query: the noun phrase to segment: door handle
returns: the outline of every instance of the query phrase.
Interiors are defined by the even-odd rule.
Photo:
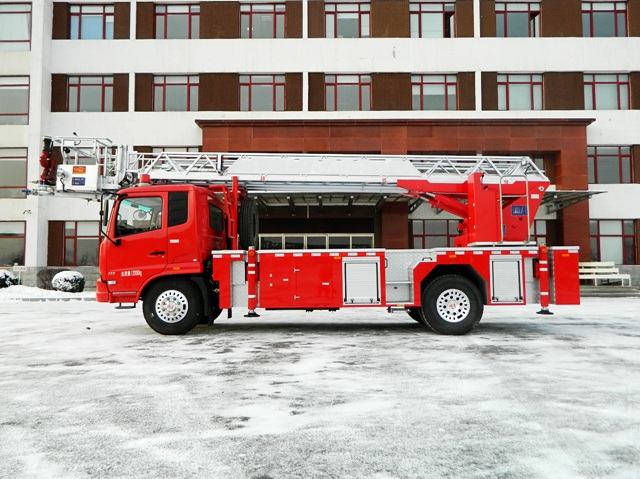
[[[150,252],[149,255],[164,255],[165,253],[165,251],[152,251],[154,252]]]

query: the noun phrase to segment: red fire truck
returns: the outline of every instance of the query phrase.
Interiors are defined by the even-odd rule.
[[[224,309],[247,308],[249,317],[258,317],[256,309],[330,310],[379,307],[405,310],[411,318],[442,334],[462,335],[474,329],[482,317],[484,306],[541,304],[540,313],[549,313],[548,304],[579,304],[578,247],[542,247],[529,240],[529,230],[550,182],[529,157],[473,157],[419,156],[204,153],[138,153],[104,139],[60,138],[46,139],[41,164],[45,167],[38,192],[97,199],[102,202],[104,237],[100,250],[97,301],[133,305],[142,300],[144,317],[151,328],[162,334],[185,334],[201,323],[212,324]],[[321,205],[324,198],[340,204],[405,200],[410,209],[423,202],[460,217],[455,247],[427,249],[364,249],[258,250],[258,206],[285,206],[311,198]],[[62,158],[53,178],[51,160],[52,146],[59,146]]]

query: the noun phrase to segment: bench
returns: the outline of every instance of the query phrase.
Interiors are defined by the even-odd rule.
[[[591,282],[596,286],[605,282],[608,284],[612,282],[620,283],[624,286],[631,286],[631,279],[629,274],[622,274],[612,261],[605,261],[601,262],[579,262],[579,280],[587,282]]]

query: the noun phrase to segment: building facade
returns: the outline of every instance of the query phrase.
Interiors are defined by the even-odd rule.
[[[25,265],[31,269],[96,265],[99,238],[99,205],[74,199],[26,195],[23,191],[39,180],[41,169],[39,162],[42,136],[106,137],[141,151],[196,151],[472,155],[528,155],[545,170],[556,190],[604,191],[588,200],[557,209],[541,208],[531,233],[539,242],[579,246],[581,260],[611,260],[620,265],[638,265],[640,253],[640,0],[613,1],[547,0],[393,0],[171,1],[0,1],[0,266]],[[417,248],[452,245],[458,219],[425,204],[410,208],[406,202],[379,202],[376,206],[293,204],[261,212],[262,247],[357,247]]]

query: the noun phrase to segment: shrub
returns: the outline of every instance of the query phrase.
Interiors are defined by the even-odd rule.
[[[83,291],[85,284],[85,279],[81,273],[73,271],[63,271],[56,274],[51,281],[52,288],[57,291],[74,293]]]
[[[11,272],[7,270],[2,269],[0,272],[0,288],[3,288],[19,284],[19,278]]]

